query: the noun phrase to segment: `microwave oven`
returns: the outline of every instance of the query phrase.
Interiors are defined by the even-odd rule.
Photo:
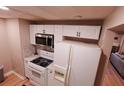
[[[49,46],[49,47],[54,48],[54,35],[50,34],[46,34],[36,33],[35,36],[35,43],[38,44]]]

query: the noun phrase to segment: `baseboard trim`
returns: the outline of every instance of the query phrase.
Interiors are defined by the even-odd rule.
[[[20,79],[24,80],[25,78],[25,77],[21,75],[14,71],[13,70],[13,74],[14,74],[20,78]]]
[[[12,70],[10,71],[5,73],[4,76],[6,77],[14,73],[13,72]]]
[[[14,74],[18,77],[23,80],[25,79],[25,77],[12,70],[4,74],[5,77],[10,75],[13,74]]]

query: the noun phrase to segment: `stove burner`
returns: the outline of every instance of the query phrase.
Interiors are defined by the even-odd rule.
[[[44,62],[39,65],[45,67],[49,65],[49,63]]]
[[[33,63],[43,67],[46,67],[54,61],[52,60],[41,57],[40,57],[38,58],[37,58],[31,61]]]

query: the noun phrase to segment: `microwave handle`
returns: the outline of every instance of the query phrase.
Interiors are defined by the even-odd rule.
[[[54,48],[54,38],[52,39],[51,48]]]
[[[48,45],[48,36],[46,39],[46,45]]]
[[[45,30],[43,30],[43,34],[45,34]]]

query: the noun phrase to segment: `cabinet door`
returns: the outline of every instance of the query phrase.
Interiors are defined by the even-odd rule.
[[[35,34],[37,30],[37,25],[30,25],[30,42],[31,44],[35,44]]]
[[[44,29],[44,25],[36,25],[37,30],[36,33],[43,33]]]
[[[63,38],[62,36],[63,32],[62,34],[63,29],[62,25],[55,25],[54,40],[55,43],[61,42]]]
[[[79,36],[77,34],[78,31],[79,33],[79,26],[71,25],[64,25],[63,28],[63,36],[68,36],[75,37]]]
[[[93,39],[98,40],[99,39],[100,29],[102,27],[98,26],[80,26],[80,37],[82,38]]]
[[[26,59],[24,62],[25,76],[29,78],[30,74],[29,70],[28,61]]]
[[[45,30],[45,34],[54,34],[54,28],[55,30],[54,25],[44,25],[43,30]]]

